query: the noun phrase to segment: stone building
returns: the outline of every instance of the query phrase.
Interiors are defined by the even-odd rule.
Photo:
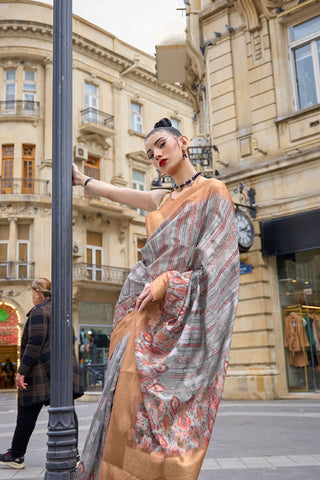
[[[0,362],[9,357],[16,362],[20,331],[31,305],[30,285],[34,277],[51,275],[51,245],[52,137],[52,6],[30,0],[12,1],[0,0],[0,205]],[[150,188],[152,180],[157,177],[144,151],[144,136],[159,118],[168,117],[188,136],[193,137],[193,108],[188,95],[180,86],[159,82],[155,77],[155,58],[130,46],[109,33],[74,15],[73,24],[73,132],[74,160],[82,171],[89,175],[122,187],[127,186],[142,190]],[[145,242],[144,213],[88,194],[80,187],[75,187],[74,194],[73,254],[74,258],[74,324],[80,344],[80,360],[98,363],[105,361],[114,305],[129,268],[138,260],[139,250]]]
[[[296,394],[313,396],[320,387],[319,335],[320,305],[320,44],[320,23],[319,4],[317,0],[191,0],[186,9],[188,28],[187,37],[197,55],[198,68],[194,68],[194,91],[198,92],[198,122],[205,144],[215,145],[216,161],[215,168],[221,180],[225,181],[241,214],[238,218],[239,238],[242,242],[240,299],[235,326],[230,363],[225,389],[225,398],[269,399]],[[251,239],[253,226],[255,235]]]

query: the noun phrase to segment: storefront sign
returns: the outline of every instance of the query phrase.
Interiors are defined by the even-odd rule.
[[[19,329],[19,317],[16,309],[10,305],[3,302],[0,306],[0,345],[18,345]]]

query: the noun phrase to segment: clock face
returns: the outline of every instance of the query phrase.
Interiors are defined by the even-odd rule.
[[[254,230],[253,225],[250,219],[247,215],[240,211],[235,213],[235,221],[237,226],[238,234],[238,241],[240,250],[245,251],[249,249],[252,245],[254,240]]]

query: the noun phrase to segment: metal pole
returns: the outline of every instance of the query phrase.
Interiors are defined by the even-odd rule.
[[[53,0],[53,97],[52,176],[53,183],[52,194],[52,311],[51,334],[51,371],[50,378],[51,384],[48,435],[48,447],[45,480],[70,480],[75,478],[76,454],[76,430],[74,417],[73,396],[73,378],[72,355],[73,330],[72,325],[72,0]]]

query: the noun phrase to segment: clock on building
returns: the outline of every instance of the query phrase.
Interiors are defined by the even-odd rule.
[[[235,220],[238,232],[238,241],[240,252],[246,252],[252,245],[254,241],[254,229],[253,224],[250,218],[243,212],[238,210],[235,214]]]

